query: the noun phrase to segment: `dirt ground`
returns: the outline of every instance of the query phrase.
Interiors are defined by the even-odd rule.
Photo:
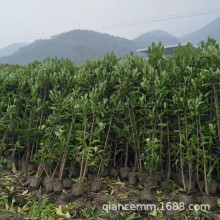
[[[116,178],[104,177],[96,180],[94,175],[88,175],[84,184],[79,184],[77,179],[67,179],[60,181],[56,179],[49,183],[47,182],[47,178],[41,178],[36,182],[34,177],[27,177],[25,174],[14,169],[10,170],[3,168],[0,171],[0,220],[13,219],[129,219],[127,220],[139,219],[220,219],[220,199],[219,191],[214,195],[204,196],[195,189],[188,194],[183,193],[183,188],[171,180],[162,181],[150,176],[143,180],[144,174],[140,174],[139,178],[135,177],[135,173],[129,174],[128,179],[122,180],[120,176]],[[202,204],[207,203],[211,205],[211,210],[199,210],[194,207],[190,209],[189,204]],[[145,204],[145,210],[141,209],[137,204]],[[150,208],[156,207],[155,211]],[[184,203],[184,210],[181,206]]]

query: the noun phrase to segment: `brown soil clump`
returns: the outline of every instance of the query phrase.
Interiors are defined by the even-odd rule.
[[[54,193],[55,192],[61,192],[64,188],[63,183],[55,181],[55,182],[52,183]]]
[[[166,180],[162,181],[160,184],[162,189],[166,192],[170,192],[172,188],[172,185],[170,181]]]
[[[180,194],[179,193],[178,198],[179,203],[184,203],[185,208],[187,205],[188,207],[188,205],[193,203],[192,198],[191,196],[182,194]]]
[[[115,179],[118,178],[119,174],[119,170],[117,169],[111,169],[110,172],[110,177],[115,178]]]
[[[134,185],[137,183],[137,176],[136,172],[130,172],[128,176],[129,182],[129,184]]]
[[[215,210],[217,206],[217,204],[214,198],[215,197],[209,196],[203,196],[198,199],[200,199],[200,203],[202,204],[206,204],[209,205],[210,210]]]
[[[65,179],[64,178],[63,183],[64,188],[69,189],[71,189],[73,184],[73,181],[70,179]]]
[[[216,182],[211,182],[208,186],[209,193],[215,195],[217,191],[218,185]]]
[[[102,188],[102,183],[98,182],[100,181],[96,181],[92,183],[91,186],[91,191],[94,192],[100,192],[101,191],[103,187]]]
[[[123,180],[128,179],[129,174],[130,172],[130,168],[128,167],[123,167],[125,168],[120,168],[120,175]]]
[[[83,196],[86,191],[85,186],[84,185],[80,183],[77,183],[73,185],[72,188],[72,195],[75,197]]]
[[[142,202],[150,202],[154,201],[154,197],[155,198],[153,194],[151,194],[153,193],[147,190],[144,190],[140,192],[140,198]]]
[[[34,176],[30,176],[28,179],[28,181],[30,185],[31,188],[35,190],[39,188],[39,187],[42,183],[43,182],[43,178],[42,177],[38,178]]]

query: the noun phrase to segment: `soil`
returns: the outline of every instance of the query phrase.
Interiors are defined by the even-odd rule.
[[[61,192],[64,188],[64,187],[63,183],[59,182],[55,181],[57,182],[53,182],[52,184],[54,193],[55,192]]]
[[[101,173],[101,177],[106,177],[110,175],[110,170],[108,168],[104,169]]]
[[[46,192],[47,192],[47,193],[52,191],[53,189],[52,180],[48,177],[46,177],[48,176],[44,177],[43,184],[44,187]]]
[[[213,182],[208,185],[209,191],[209,193],[215,195],[217,191],[218,185],[216,182]]]
[[[153,202],[155,198],[155,197],[152,192],[151,192],[147,190],[144,190],[140,192],[140,198],[142,202]]]
[[[87,177],[88,179],[88,180],[92,181],[96,180],[97,176],[97,175],[89,173]]]
[[[96,194],[92,202],[94,206],[95,205],[101,205],[106,204],[111,201],[113,202],[114,200],[112,196],[109,196],[101,194]]]
[[[98,181],[96,181],[92,183],[91,186],[91,191],[94,192],[100,192],[102,189],[102,183]]]
[[[195,180],[192,179],[191,181],[189,180],[185,180],[185,186],[187,191],[190,190],[191,191],[195,190],[196,186],[196,184]]]
[[[80,183],[77,183],[73,185],[72,188],[72,194],[74,197],[78,197],[83,196],[86,191],[86,189],[84,185]]]
[[[72,179],[65,179],[64,178],[63,183],[64,188],[69,189],[71,189],[73,185],[74,181],[73,183]]]
[[[209,185],[218,191],[213,195],[204,196],[197,190],[198,186],[188,194],[183,192],[183,188],[171,179],[163,180],[159,173],[152,174],[131,172],[129,168],[110,169],[110,176],[98,179],[87,178],[84,183],[77,183],[78,179],[65,178],[61,181],[57,178],[51,179],[47,176],[38,178],[31,176],[26,177],[26,174],[21,172],[13,172],[9,170],[0,170],[0,219],[23,219],[21,213],[17,212],[12,212],[4,208],[2,197],[4,195],[8,195],[8,203],[10,207],[13,200],[13,210],[19,209],[17,207],[24,207],[30,200],[39,201],[39,203],[46,194],[49,202],[57,208],[62,206],[65,211],[67,206],[70,207],[67,212],[71,215],[71,219],[87,219],[84,211],[89,215],[93,212],[94,218],[90,219],[98,219],[94,216],[102,215],[106,212],[102,209],[102,205],[110,203],[115,204],[153,204],[160,209],[162,203],[166,204],[170,202],[184,203],[186,208],[191,204],[209,204],[211,209],[208,213],[200,211],[198,212],[187,210],[182,211],[170,210],[165,209],[159,212],[145,211],[138,210],[134,211],[130,210],[122,210],[116,211],[112,210],[108,212],[108,217],[100,217],[100,219],[118,219],[117,214],[122,212],[124,217],[119,219],[128,219],[130,215],[135,215],[139,219],[196,219],[199,215],[206,219],[219,219],[220,211],[217,200],[220,196],[220,192],[216,184]],[[62,215],[60,218],[56,217],[55,219],[62,219]]]
[[[201,199],[200,200],[201,204],[208,204],[210,206],[210,210],[215,210],[217,208],[217,204],[213,196],[203,196],[199,198]]]
[[[134,185],[137,183],[137,176],[136,172],[130,172],[128,175],[129,184]]]
[[[123,167],[125,168],[120,168],[120,175],[123,180],[129,179],[128,178],[130,172],[130,168],[128,167]]]
[[[34,176],[30,176],[29,180],[28,181],[30,185],[30,186],[33,190],[37,190],[42,183],[43,182],[43,178],[42,177],[38,178],[37,178]]]
[[[193,204],[193,200],[191,196],[183,194],[179,194],[178,197],[179,204],[180,203],[184,203],[184,207],[185,205],[186,207],[190,204]]]
[[[110,171],[110,177],[115,178],[115,179],[118,178],[119,174],[119,170],[117,169],[112,168]]]
[[[162,181],[160,184],[162,189],[167,192],[170,192],[172,188],[172,185],[170,181],[166,180]]]
[[[27,168],[27,172],[30,173],[31,173],[37,170],[37,168],[36,164],[31,163],[29,164],[28,164]]]

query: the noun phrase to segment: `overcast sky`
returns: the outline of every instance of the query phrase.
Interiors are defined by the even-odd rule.
[[[43,39],[59,33],[79,28],[84,29],[89,29],[107,33],[131,39],[143,33],[153,30],[158,29],[166,31],[178,37],[194,31],[202,27],[218,17],[220,17],[220,0],[18,0],[0,0],[0,25],[1,29],[0,36],[0,48],[15,42],[23,42],[32,41],[39,38]],[[216,9],[216,13],[206,13],[206,11]],[[200,12],[202,13],[198,16],[194,16]]]

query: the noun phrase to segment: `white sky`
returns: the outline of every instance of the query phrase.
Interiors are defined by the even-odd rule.
[[[0,0],[0,25],[1,29],[0,36],[0,48],[15,42],[23,42],[32,41],[39,38],[43,39],[59,33],[79,28],[84,29],[89,29],[127,38],[131,39],[143,33],[153,30],[158,29],[166,31],[178,37],[194,31],[202,27],[218,17],[220,17],[220,10],[216,13],[210,13],[197,16],[172,19],[166,20],[160,19],[159,22],[150,22],[149,18],[161,17],[195,11],[206,11],[210,9],[220,9],[220,0]],[[99,27],[111,24],[117,24],[123,22],[131,22],[140,19],[148,19],[142,24],[130,25],[126,27],[122,25],[120,27],[111,29],[109,28],[104,29]]]

